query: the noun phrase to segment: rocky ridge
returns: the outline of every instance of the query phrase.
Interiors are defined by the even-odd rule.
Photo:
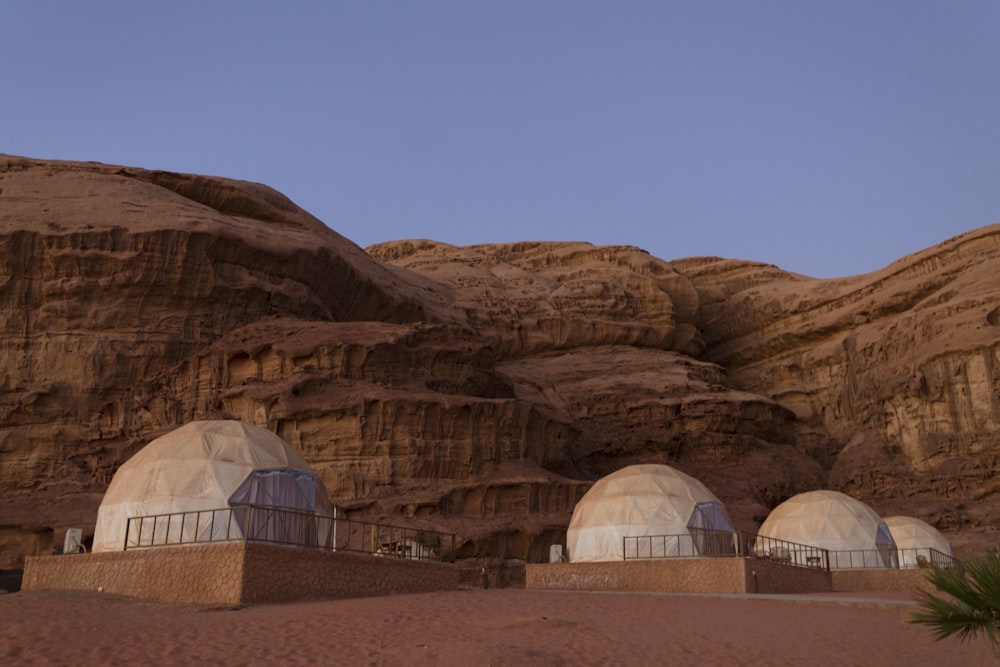
[[[928,520],[949,534],[960,549],[975,550],[995,541],[1000,496],[993,481],[1000,457],[1000,225],[973,231],[868,275],[821,281],[746,262],[705,257],[666,262],[631,247],[596,247],[583,243],[526,243],[458,248],[430,241],[398,241],[362,250],[274,191],[258,184],[113,166],[0,157],[0,567],[14,566],[25,553],[45,551],[68,525],[92,526],[101,495],[115,469],[148,440],[193,418],[239,418],[274,430],[304,454],[346,513],[457,532],[462,556],[541,560],[562,537],[573,506],[594,479],[631,462],[667,462],[701,478],[725,500],[740,527],[754,529],[774,505],[796,492],[830,486],[857,495],[884,514],[906,513]]]

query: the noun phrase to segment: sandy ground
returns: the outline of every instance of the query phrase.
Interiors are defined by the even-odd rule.
[[[537,591],[507,589],[442,593],[220,609],[155,603],[99,593],[29,592],[0,595],[0,665],[607,665],[790,666],[925,665],[934,667],[997,665],[984,639],[964,645],[954,640],[934,642],[929,629],[905,622],[914,607],[899,596],[889,599],[847,597],[816,599],[786,599]]]

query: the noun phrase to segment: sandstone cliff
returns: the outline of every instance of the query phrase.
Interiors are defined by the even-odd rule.
[[[744,262],[703,258],[667,263],[635,248],[568,243],[531,243],[457,248],[429,241],[395,241],[363,251],[271,189],[251,183],[85,163],[66,163],[0,156],[0,567],[15,565],[23,554],[47,549],[70,524],[92,528],[101,495],[116,467],[150,439],[193,418],[234,417],[273,429],[307,457],[346,512],[457,532],[461,555],[541,559],[565,529],[575,502],[595,478],[631,462],[668,462],[701,478],[726,501],[740,526],[751,529],[780,501],[798,491],[831,486],[860,496],[884,513],[910,513],[937,524],[962,547],[979,549],[996,536],[999,397],[1000,226],[970,233],[869,275],[823,282]]]
[[[771,267],[724,260],[684,260],[674,265],[697,285],[701,301],[698,324],[708,346],[702,358],[725,367],[734,386],[769,396],[797,414],[800,446],[829,470],[829,485],[869,502],[883,513],[920,515],[950,535],[959,547],[979,548],[995,544],[1000,505],[997,477],[1000,449],[1000,225],[968,232],[871,274],[838,280],[816,281],[783,273]]]

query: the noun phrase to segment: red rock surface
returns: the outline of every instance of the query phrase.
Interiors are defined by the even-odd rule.
[[[101,496],[116,468],[147,441],[191,419],[233,417],[272,429],[305,455],[347,513],[457,532],[462,556],[541,560],[562,537],[574,504],[594,479],[631,462],[666,462],[700,478],[726,502],[740,527],[752,530],[778,502],[797,492],[829,486],[856,495],[883,514],[911,514],[938,526],[967,552],[994,544],[1000,506],[995,473],[1000,457],[1000,226],[976,230],[866,276],[819,281],[758,264],[707,257],[666,263],[636,248],[567,243],[528,243],[458,248],[428,241],[398,241],[362,250],[274,191],[258,184],[97,164],[57,162],[0,156],[0,567],[15,566],[25,553],[46,552],[69,525],[92,530]]]

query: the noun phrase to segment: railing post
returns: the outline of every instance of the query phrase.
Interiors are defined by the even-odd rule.
[[[124,543],[123,547],[123,551],[126,551],[128,549],[128,545],[129,533],[131,525],[132,519],[130,516],[126,521],[126,527]]]

